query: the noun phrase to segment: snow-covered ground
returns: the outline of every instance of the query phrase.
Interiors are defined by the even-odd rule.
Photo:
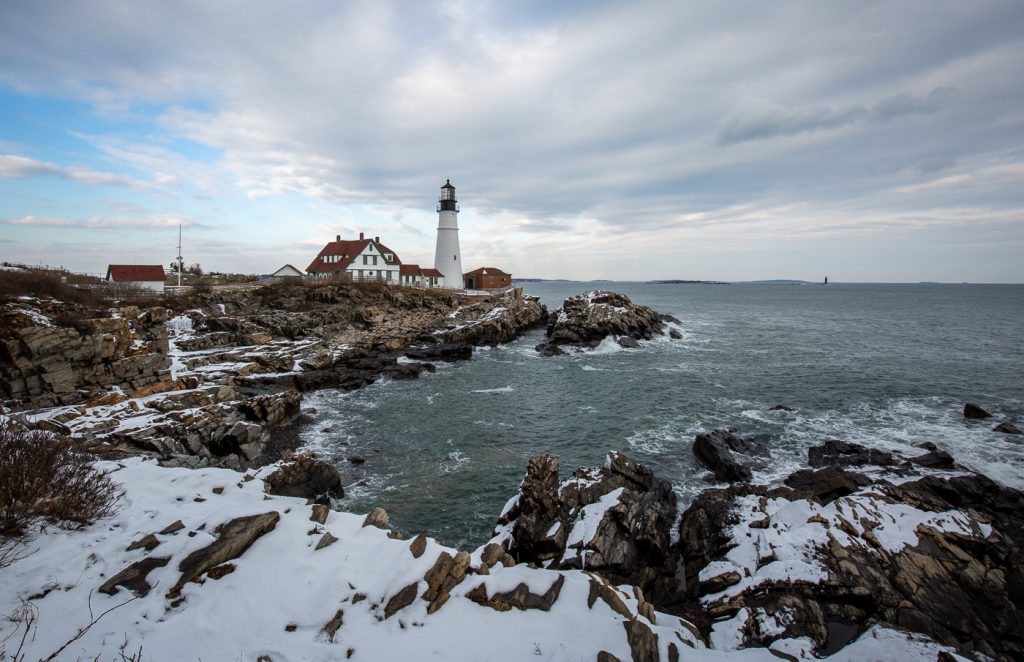
[[[410,541],[392,539],[385,530],[364,526],[364,516],[331,510],[323,526],[310,520],[311,508],[303,499],[265,495],[263,479],[270,467],[244,474],[224,469],[187,470],[160,467],[153,461],[135,458],[118,463],[99,463],[126,490],[118,514],[76,532],[49,527],[31,544],[31,554],[0,571],[0,613],[10,618],[26,603],[34,616],[21,653],[26,660],[45,659],[96,618],[95,623],[64,650],[59,659],[114,659],[141,651],[144,660],[413,660],[593,660],[602,649],[623,660],[632,659],[623,617],[600,598],[587,605],[593,579],[585,572],[494,566],[487,575],[470,574],[451,590],[451,599],[428,616],[424,577],[442,552],[457,553],[429,539],[421,556],[413,557]],[[281,515],[277,525],[231,563],[237,568],[223,577],[184,584],[180,603],[165,594],[179,580],[181,559],[216,540],[215,528],[231,519],[273,511]],[[685,660],[778,660],[765,649],[731,650],[727,627],[711,642],[722,650],[707,649],[677,617],[657,612],[654,623],[636,614],[640,606],[629,586],[616,591],[631,614],[657,634],[661,659],[668,659],[668,645],[673,642]],[[941,646],[894,631],[874,628],[830,660],[934,660]],[[524,583],[534,595],[544,594],[560,576],[565,578],[559,596],[548,613],[535,609],[498,611],[464,596],[484,583],[490,596]],[[130,564],[150,556],[170,558],[168,563],[149,572],[150,593],[137,598],[124,587],[112,596],[97,592],[99,586]],[[25,622],[6,617],[0,624],[0,649],[12,658],[25,631]],[[383,616],[388,599],[415,583],[418,597],[388,619]],[[791,655],[808,658],[809,641],[783,639],[772,646]],[[129,544],[155,532],[160,544],[155,549],[126,551]],[[340,611],[342,623],[332,638],[324,628]],[[339,541],[317,551],[316,547],[326,531]],[[185,526],[175,533],[159,534],[178,519]],[[480,549],[471,556],[479,564]]]

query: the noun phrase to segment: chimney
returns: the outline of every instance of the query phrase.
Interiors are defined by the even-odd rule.
[[[340,235],[336,235],[336,241],[338,242],[342,241],[340,239]]]
[[[376,243],[380,243],[380,241],[379,236],[375,236],[377,237],[374,237],[374,242]]]
[[[364,233],[362,232],[360,232],[359,239],[362,240],[364,239]]]

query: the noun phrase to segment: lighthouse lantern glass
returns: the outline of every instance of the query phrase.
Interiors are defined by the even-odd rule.
[[[442,188],[441,196],[440,200],[454,200],[454,188]]]

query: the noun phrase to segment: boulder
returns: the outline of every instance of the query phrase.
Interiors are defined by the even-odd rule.
[[[617,339],[617,342],[620,347],[627,349],[637,349],[641,347],[638,341],[628,336],[622,336]]]
[[[1024,431],[1012,424],[1006,421],[1003,421],[993,428],[993,431],[1005,434],[1024,435]]]
[[[845,466],[861,466],[865,465],[888,466],[895,464],[898,457],[891,452],[863,446],[859,444],[835,440],[827,440],[821,445],[808,449],[808,462],[811,467],[822,467],[830,465]]]
[[[366,516],[362,525],[363,527],[372,526],[381,529],[387,529],[389,521],[389,516],[386,510],[380,507],[374,507],[368,515]]]
[[[152,569],[166,566],[171,557],[147,557],[130,565],[106,581],[98,590],[109,595],[117,593],[119,586],[126,588],[141,597],[147,595],[153,587],[147,582],[147,576]]]
[[[724,482],[742,482],[751,480],[752,474],[751,469],[739,462],[733,454],[734,450],[748,455],[760,449],[756,442],[738,437],[730,430],[724,429],[719,429],[711,432],[697,435],[694,440],[693,447],[694,454],[710,469],[714,472],[716,480]]]
[[[179,580],[170,590],[168,596],[176,597],[185,584],[198,578],[205,572],[210,569],[240,556],[259,538],[275,528],[280,516],[276,510],[262,514],[240,517],[219,526],[214,532],[218,537],[213,543],[190,554],[180,562],[178,569],[181,573]]]
[[[992,414],[978,406],[971,403],[966,403],[963,410],[963,416],[968,419],[973,420],[983,420],[992,418]]]
[[[333,466],[308,454],[290,457],[264,479],[267,492],[273,495],[302,497],[312,499],[325,495],[336,498],[344,497],[344,491],[339,473]]]
[[[862,474],[848,471],[838,466],[831,465],[817,470],[802,469],[795,472],[786,478],[784,482],[786,486],[791,488],[803,498],[814,499],[821,503],[828,503],[839,497],[851,494],[872,481]]]

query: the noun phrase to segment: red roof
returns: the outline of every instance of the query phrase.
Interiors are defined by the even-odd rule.
[[[511,276],[508,274],[499,269],[491,267],[482,267],[466,273],[465,276],[476,276],[489,275],[498,276],[498,275]]]
[[[436,269],[422,269],[422,275],[429,277],[444,277],[443,273]]]
[[[107,279],[116,282],[165,281],[165,274],[162,265],[108,265]]]
[[[390,254],[394,257],[389,264],[401,265],[401,261],[396,253],[381,243],[375,242],[371,239],[358,239],[356,240],[338,240],[328,243],[318,254],[306,269],[307,272],[318,272],[343,271],[350,266],[357,256],[363,252],[368,244],[375,243],[381,254]],[[341,257],[335,262],[323,262],[321,258],[328,255],[336,255]]]
[[[400,275],[422,276],[422,272],[419,266],[414,264],[401,264],[400,267]]]

